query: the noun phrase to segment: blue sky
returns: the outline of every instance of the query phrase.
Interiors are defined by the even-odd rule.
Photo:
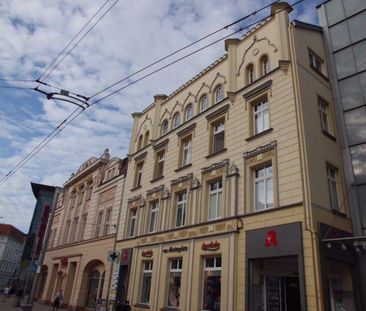
[[[115,6],[45,81],[88,96],[163,56],[240,17],[271,1],[233,0],[220,1],[216,0],[154,1],[145,0],[133,1],[118,1]],[[131,113],[142,109],[152,103],[154,94],[169,94],[225,52],[222,42],[143,81],[103,101],[79,117],[45,148],[0,187],[0,221],[10,223],[27,233],[35,202],[30,185],[30,181],[61,186],[82,163],[92,156],[100,156],[105,148],[109,148],[112,156],[125,157],[128,149],[132,120]],[[0,4],[0,78],[27,79],[36,79],[46,67],[85,23],[106,0],[50,0],[2,0]],[[68,115],[75,107],[64,102],[48,100],[36,91],[0,88],[0,172],[1,178]],[[319,1],[308,0],[296,7],[290,18],[317,23],[316,5]],[[25,86],[35,86],[27,83],[13,83],[0,81],[0,85]],[[228,31],[202,43],[206,44],[229,33]],[[248,21],[254,23],[260,16],[256,16]]]

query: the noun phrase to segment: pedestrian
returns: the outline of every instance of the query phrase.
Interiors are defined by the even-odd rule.
[[[7,286],[4,288],[4,291],[3,300],[2,300],[5,304],[6,300],[7,296],[8,298],[10,288]]]
[[[53,311],[57,311],[62,303],[63,297],[62,293],[62,289],[58,289],[60,290],[56,292],[53,302],[52,307],[53,305]]]

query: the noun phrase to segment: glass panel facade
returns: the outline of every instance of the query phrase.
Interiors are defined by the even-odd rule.
[[[366,31],[359,31],[362,29],[366,29],[366,11],[353,17],[348,20],[348,24],[349,30],[351,36],[352,42],[356,42],[365,38],[366,36]]]
[[[357,109],[352,110],[344,113],[345,121],[345,122],[347,129],[349,144],[352,145],[358,144],[366,141],[366,107],[364,106]]]
[[[343,78],[356,72],[356,67],[353,55],[352,48],[353,47],[349,47],[334,54],[335,58],[336,67],[337,75],[339,79]]]
[[[333,50],[337,50],[346,46],[350,44],[350,38],[348,34],[346,21],[336,25],[329,29],[332,41],[331,39]]]
[[[359,204],[360,210],[361,220],[362,226],[365,230],[366,228],[366,185],[359,185],[361,186],[357,186],[357,191]]]
[[[354,51],[356,62],[357,69],[359,72],[365,70],[366,70],[366,56],[365,58],[366,52],[366,40],[359,43],[354,46]]]
[[[339,85],[340,87],[341,95],[343,110],[346,110],[360,106],[362,103],[362,95],[360,86],[359,79],[357,76],[353,76],[341,81],[340,81]],[[365,80],[365,88],[366,86],[366,78]]]
[[[345,18],[344,10],[343,9],[342,0],[332,0],[334,1],[327,2],[325,5],[326,9],[326,13],[329,26],[340,21]]]
[[[345,6],[345,12],[347,17],[352,15],[356,13],[362,11],[360,10],[366,9],[366,1],[362,0],[343,0],[346,5]]]
[[[360,183],[366,183],[366,144],[361,144],[363,145],[358,145],[351,148],[350,148],[352,160],[353,170],[354,172],[355,182],[359,184]]]

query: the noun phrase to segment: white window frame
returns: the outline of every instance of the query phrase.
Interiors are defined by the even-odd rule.
[[[264,55],[261,60],[261,63],[263,76],[267,75],[269,72],[269,60],[267,55]]]
[[[157,228],[158,217],[159,205],[159,201],[156,201],[151,203],[151,207],[150,214],[148,232],[151,233],[156,232]]]
[[[136,236],[137,220],[137,208],[133,208],[135,209],[130,209],[130,221],[128,229],[128,237],[134,237]]]
[[[329,164],[327,164],[327,175],[330,198],[331,209],[337,211],[341,210],[340,209],[339,193],[338,180],[338,169]]]
[[[103,235],[108,235],[110,230],[110,228],[112,217],[112,208],[110,208],[106,210],[104,225]]]
[[[267,97],[265,97],[253,104],[253,129],[254,135],[261,133],[269,129],[269,105]],[[262,128],[259,127],[261,126]]]
[[[97,238],[101,236],[102,230],[103,211],[99,211],[101,212],[98,212],[96,220],[95,234],[95,238]]]
[[[207,95],[203,95],[201,98],[200,103],[200,112],[202,112],[208,109],[209,106],[208,97]]]
[[[326,133],[330,133],[329,114],[328,109],[329,105],[326,101],[319,97],[318,103],[319,105],[319,109],[321,122],[322,130],[326,132]]]
[[[202,286],[203,284],[202,294],[203,292],[202,303],[202,311],[206,311],[206,309],[204,309],[203,302],[204,302],[205,286],[205,276],[206,274],[210,274],[213,272],[220,272],[220,278],[222,274],[222,256],[220,255],[217,256],[212,256],[204,258],[203,273],[204,274],[203,277],[204,280]],[[214,266],[212,267],[207,267],[207,260],[209,259],[214,259]],[[217,259],[220,258],[220,265],[218,265],[218,263]],[[221,300],[221,291],[220,293],[220,302]]]
[[[186,109],[185,112],[185,121],[187,121],[193,118],[193,104],[189,104]]]
[[[320,72],[322,72],[322,64],[323,62],[321,58],[316,55],[313,51],[309,50],[309,59],[311,67],[319,71]]]
[[[156,154],[157,157],[156,162],[156,174],[155,178],[158,178],[163,177],[164,166],[165,156],[165,152],[164,150]]]
[[[171,308],[178,308],[180,303],[180,301],[178,301],[176,305],[173,305],[170,301],[169,297],[170,293],[170,283],[171,275],[174,274],[179,274],[180,279],[180,283],[182,278],[183,264],[183,259],[181,258],[172,258],[170,259],[169,260],[169,267],[168,286],[168,292],[166,305]],[[180,295],[180,287],[178,291]],[[176,265],[173,265],[173,263],[176,263]]]
[[[169,128],[168,120],[165,119],[162,123],[161,128],[161,136],[162,136],[168,132]]]
[[[142,162],[140,162],[136,164],[136,173],[135,188],[140,187],[142,183],[142,179],[143,169],[144,163]]]
[[[222,100],[223,100],[224,96],[224,89],[222,85],[219,85],[215,90],[215,104],[216,104]]]
[[[219,151],[225,148],[225,121],[223,120],[213,125],[213,132],[212,149],[212,153],[218,152]],[[223,133],[224,139],[224,144],[223,148],[217,149],[218,148],[217,144],[217,137],[222,133]]]
[[[258,211],[273,208],[274,206],[274,195],[273,174],[273,168],[272,163],[263,166],[254,170],[253,172],[254,190],[254,211]],[[260,183],[264,183],[264,199],[265,203],[263,208],[259,208],[257,205],[257,185]],[[273,182],[272,183],[272,203],[269,202],[269,195],[267,187],[267,182],[269,181]],[[264,174],[263,176],[259,177],[255,176],[261,171],[263,170]],[[270,166],[272,173],[269,175],[267,175],[267,168],[269,168]]]
[[[179,126],[180,124],[180,113],[178,112],[174,114],[173,121],[173,128],[175,128]]]
[[[255,77],[254,66],[253,64],[249,64],[247,67],[247,74],[248,84],[250,84],[254,82],[255,81]]]
[[[223,183],[222,179],[220,179],[215,181],[208,184],[209,189],[208,190],[208,210],[207,219],[209,220],[213,220],[221,218],[222,199],[223,189]],[[215,211],[214,215],[210,215],[211,200],[215,199]],[[211,189],[213,185],[217,185],[217,189]],[[220,197],[220,193],[221,195],[221,200]]]
[[[191,163],[192,151],[192,137],[190,136],[182,140],[182,160],[181,167],[183,167]]]
[[[143,261],[142,274],[141,286],[140,303],[148,305],[150,302],[151,289],[152,279],[153,265],[153,261],[151,260],[147,261]],[[143,301],[143,296],[142,298],[143,292],[143,290],[142,290],[144,286],[145,275],[150,276],[150,283],[149,294],[146,301]]]
[[[177,228],[185,226],[185,222],[187,207],[187,192],[183,192],[176,195],[176,208],[175,227]],[[182,212],[180,213],[181,217],[182,218],[178,219],[180,209]]]

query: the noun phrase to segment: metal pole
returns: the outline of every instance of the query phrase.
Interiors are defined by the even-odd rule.
[[[37,268],[34,280],[32,286],[31,292],[29,296],[28,303],[31,307],[33,307],[34,297],[35,297],[36,289],[38,288],[38,284],[41,272],[41,268],[43,264],[44,259],[49,237],[54,216],[55,211],[57,204],[58,197],[61,192],[62,188],[58,187],[56,187],[50,217],[49,217],[43,242],[41,250]],[[31,308],[28,310],[32,310]]]

